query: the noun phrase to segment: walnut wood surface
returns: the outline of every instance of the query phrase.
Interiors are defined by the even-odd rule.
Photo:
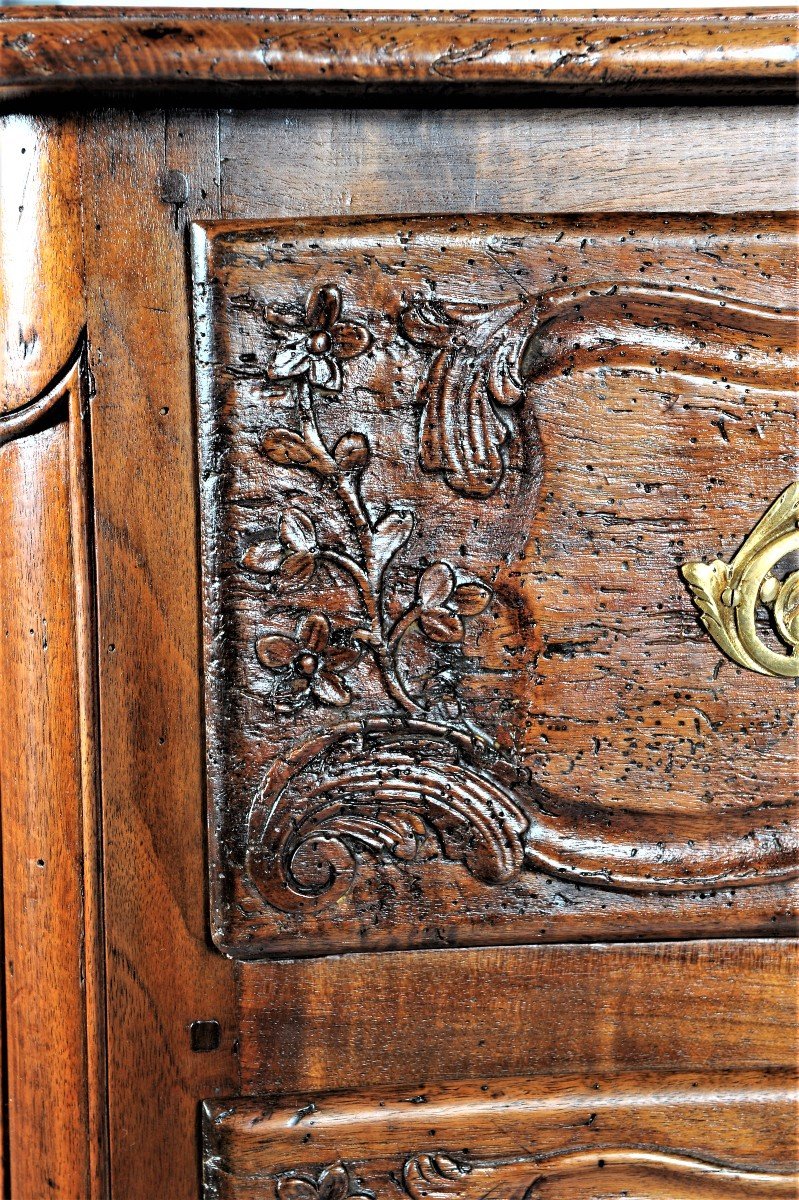
[[[4,315],[4,335],[0,343],[0,431],[11,428],[11,419],[16,412],[23,425],[32,414],[27,410],[37,397],[50,391],[52,382],[70,360],[83,324],[79,147],[74,122],[49,123],[42,119],[12,114],[0,118],[0,140],[3,168],[0,196],[0,230],[2,234],[3,269],[0,273],[0,310]]]
[[[633,945],[551,946],[347,956],[269,964],[241,963],[238,970],[241,1031],[241,1094],[309,1092],[399,1084],[411,1089],[429,1081],[498,1075],[591,1072],[605,1075],[625,1069],[670,1069],[688,1071],[794,1069],[797,1053],[795,974],[796,943],[785,941],[751,940]]]
[[[98,1004],[98,959],[95,786],[92,654],[85,624],[91,617],[90,576],[85,541],[88,533],[82,491],[87,485],[83,414],[86,397],[85,360],[81,357],[54,390],[60,413],[54,423],[0,448],[0,494],[6,516],[0,527],[0,678],[4,689],[0,791],[2,799],[6,1024],[8,1039],[8,1130],[10,1195],[35,1198],[58,1191],[67,1196],[94,1196],[102,1186],[104,1129],[103,1050]]]
[[[196,585],[196,485],[191,406],[190,341],[183,231],[163,190],[168,171],[191,170],[196,189],[189,213],[207,215],[217,204],[214,170],[215,120],[122,114],[89,121],[84,136],[84,204],[86,215],[88,324],[97,394],[92,408],[99,613],[100,713],[105,735],[102,746],[104,838],[107,921],[109,1116],[114,1196],[195,1200],[199,1189],[196,1120],[198,1099],[236,1088],[231,971],[206,943],[205,860]],[[218,1050],[204,1054],[191,1051],[190,1025],[197,1020],[216,1020],[222,1028]]]
[[[68,119],[55,127],[35,118],[9,116],[0,123],[3,182],[0,194],[3,264],[0,276],[0,311],[3,317],[3,397],[0,403],[0,497],[4,514],[0,527],[0,686],[3,696],[0,747],[7,1057],[7,1181],[12,1197],[71,1196],[93,1198],[104,1194],[107,1178],[101,847],[98,810],[94,569],[92,548],[91,461],[88,410],[90,380],[83,326],[83,262],[77,125]]]
[[[304,954],[361,948],[792,930],[794,915],[784,884],[797,872],[790,811],[797,768],[790,683],[731,666],[702,632],[679,566],[718,545],[733,548],[795,475],[794,220],[763,214],[756,219],[500,218],[211,225],[196,234],[196,335],[199,366],[206,667],[214,935],[230,954]],[[725,260],[723,291],[717,283],[717,254]]]
[[[262,220],[273,217],[461,212],[736,212],[795,208],[799,130],[795,108],[787,106],[580,108],[391,109],[356,108],[346,107],[243,109],[220,113],[221,182],[226,215]],[[304,171],[298,145],[314,164],[313,172]]]
[[[629,96],[794,95],[797,29],[790,9],[668,14],[658,12],[539,14],[526,18],[516,13],[309,13],[142,10],[112,15],[103,9],[63,12],[30,8],[4,14],[0,20],[0,90],[11,96],[76,89],[117,90],[209,87],[229,93],[231,86],[326,88],[337,85],[373,89],[384,86],[470,89],[512,87],[527,94]]]
[[[215,1200],[267,1200],[326,1195],[427,1198],[562,1197],[578,1200],[635,1195],[643,1200],[744,1200],[759,1196],[792,1198],[798,1185],[796,1127],[791,1075],[712,1072],[702,1075],[643,1073],[633,1074],[472,1081],[407,1090],[244,1100],[204,1106],[207,1195]]]
[[[63,516],[68,439],[59,405],[44,411],[86,323],[93,433],[105,849],[112,1194],[128,1200],[197,1200],[200,1190],[199,1101],[287,1091],[412,1086],[436,1079],[594,1069],[608,1077],[621,1068],[754,1069],[761,1077],[795,1059],[795,969],[785,943],[695,942],[663,946],[491,948],[236,964],[211,946],[207,918],[196,488],[186,223],[194,219],[428,211],[558,211],[615,204],[630,209],[687,209],[762,210],[789,203],[794,164],[789,111],[779,107],[706,109],[708,139],[694,110],[604,111],[287,109],[285,75],[277,109],[230,112],[86,112],[76,120],[60,115],[9,119],[9,143],[51,158],[61,184],[42,171],[13,180],[3,156],[2,317],[12,296],[23,321],[10,323],[4,432],[31,430],[0,450],[0,461],[32,467],[7,479],[22,515],[2,528],[4,544],[23,527],[53,535],[55,577],[46,576],[40,596],[68,598],[74,565],[59,535],[81,532]],[[48,1104],[10,1136],[25,1200],[53,1194],[42,1170],[55,1161],[63,1193],[84,1200],[85,1132],[68,1133],[49,1114],[69,1098],[68,1130],[85,1116],[79,1063],[89,1047],[79,995],[72,1006],[60,981],[60,1008],[25,1009],[9,989],[16,1017],[26,1028],[24,1060],[10,1055],[12,1093],[31,1079]],[[31,21],[44,31],[28,67],[57,92],[92,54],[68,32],[74,13],[16,12],[3,15],[0,55],[23,60]],[[36,917],[55,902],[52,889],[24,911],[25,957],[13,969],[49,978],[74,956],[81,918],[59,900],[53,926]],[[2,784],[13,814],[28,805],[77,856],[101,839],[86,823],[78,845],[74,790],[48,805],[16,778]],[[30,636],[50,601],[19,608],[13,653],[41,680],[42,644]],[[55,744],[64,747],[78,694],[72,668],[45,698],[61,722]],[[16,853],[38,830],[27,821],[4,847],[12,870],[4,885],[28,902],[17,881],[37,856]],[[40,585],[45,559],[31,572],[18,549],[0,584],[5,595]],[[42,689],[31,688],[2,715],[4,734],[20,704],[34,714],[22,732],[44,729]],[[752,1162],[768,1149],[768,1120],[751,1119]],[[162,44],[172,72],[179,35],[146,38],[155,60]],[[783,1129],[779,1097],[765,1080],[760,1085],[776,1131]],[[192,1034],[192,1023],[219,1021],[220,1045]],[[13,68],[3,76],[6,97],[29,86]],[[105,1098],[101,1079],[87,1091],[100,1119]],[[86,941],[88,989],[96,984],[91,938]],[[51,302],[36,277],[56,282],[59,300]],[[30,950],[50,937],[56,947],[49,959]],[[52,23],[68,33],[43,51]],[[8,928],[22,930],[14,898]],[[468,60],[451,73],[483,71]],[[67,878],[75,880],[75,857],[66,858]],[[84,1069],[95,1080],[100,1052]],[[33,735],[20,762],[33,760]],[[723,166],[720,147],[739,169]],[[48,1033],[57,1017],[60,1042]]]

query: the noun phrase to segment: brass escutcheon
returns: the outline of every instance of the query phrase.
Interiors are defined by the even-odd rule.
[[[701,621],[715,642],[729,657],[742,666],[762,674],[790,678],[799,678],[799,571],[793,571],[781,581],[770,572],[789,554],[799,551],[799,482],[788,486],[758,522],[729,564],[716,560],[710,563],[690,562],[680,568],[701,614]],[[769,609],[776,633],[789,650],[782,654],[765,644],[758,635],[756,616],[758,607]]]

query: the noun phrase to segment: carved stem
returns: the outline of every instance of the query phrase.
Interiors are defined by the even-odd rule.
[[[381,578],[374,551],[374,533],[371,521],[358,489],[351,479],[344,475],[325,444],[317,424],[313,401],[313,394],[306,377],[297,380],[297,394],[303,438],[330,466],[336,494],[354,531],[363,561],[363,567],[348,556],[327,550],[322,551],[322,557],[350,575],[358,588],[370,623],[372,640],[369,645],[389,696],[406,711],[414,715],[424,714],[425,710],[409,695],[398,673],[385,637],[379,601]]]
[[[311,390],[306,377],[301,375],[296,382],[296,387],[302,434],[305,441],[326,463],[332,473],[337,471],[338,467],[323,440],[317,425],[313,407]]]
[[[392,651],[397,647],[401,639],[413,624],[417,621],[420,614],[420,609],[418,605],[414,604],[398,619],[392,628],[387,638],[387,645]]]

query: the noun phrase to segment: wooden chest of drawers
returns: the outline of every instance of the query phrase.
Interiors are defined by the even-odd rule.
[[[0,408],[0,636],[6,1191],[14,1199],[422,1200],[533,1197],[743,1200],[796,1195],[796,680],[799,673],[796,238],[795,24],[789,14],[451,15],[29,11],[0,16],[0,207],[4,384]]]

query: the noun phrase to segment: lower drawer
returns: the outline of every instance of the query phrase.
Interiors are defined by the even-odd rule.
[[[720,1073],[711,1075],[636,1073],[607,1078],[572,1076],[453,1083],[399,1092],[292,1097],[275,1102],[265,1097],[205,1104],[203,1116],[206,1195],[217,1200],[365,1200],[370,1197],[428,1200],[496,1198],[503,1200],[608,1200],[627,1196],[643,1200],[746,1200],[757,1197],[790,1200],[796,1196],[799,1177],[790,1165],[796,1151],[795,1103],[789,1080],[784,1074]]]

